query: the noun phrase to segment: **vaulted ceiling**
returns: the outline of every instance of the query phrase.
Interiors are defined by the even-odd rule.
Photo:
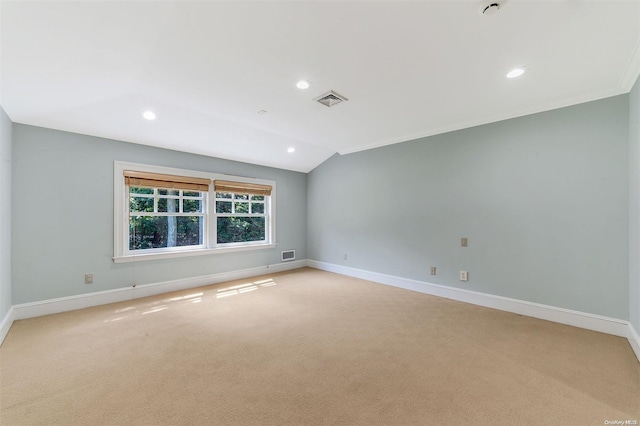
[[[480,12],[490,1],[399,1],[162,1],[2,1],[0,5],[1,45],[0,103],[13,122],[34,125],[287,169],[306,173],[337,152],[344,154],[629,92],[640,71],[640,1],[502,1],[484,14]],[[313,100],[331,90],[349,99],[329,108]],[[505,75],[514,68],[524,68],[524,75],[511,79]],[[300,79],[311,83],[307,90],[295,87]],[[155,121],[141,117],[146,110],[155,112]]]

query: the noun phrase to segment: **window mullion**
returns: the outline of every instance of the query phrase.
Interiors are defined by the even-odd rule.
[[[159,197],[158,188],[154,188],[154,212],[158,212],[158,203]]]

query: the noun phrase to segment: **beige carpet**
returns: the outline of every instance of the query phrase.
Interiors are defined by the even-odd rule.
[[[312,269],[302,270],[15,322],[0,350],[1,425],[548,425],[604,425],[606,421],[636,420],[640,425],[640,366],[626,339],[407,291]]]

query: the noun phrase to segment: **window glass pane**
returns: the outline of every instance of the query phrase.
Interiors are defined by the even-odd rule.
[[[216,198],[220,198],[231,199],[233,194],[229,193],[216,192]]]
[[[174,198],[160,198],[158,201],[158,212],[179,212],[179,200]]]
[[[249,203],[247,202],[236,202],[235,205],[235,213],[249,213]]]
[[[153,188],[148,188],[134,187],[130,187],[130,193],[141,194],[153,194],[154,192]]]
[[[184,199],[183,202],[183,212],[187,213],[188,212],[200,212],[202,211],[201,206],[201,200]]]
[[[249,194],[235,194],[235,199],[238,200],[248,200],[249,198]]]
[[[147,216],[136,216],[130,218],[129,231],[130,229],[129,250],[139,250],[144,249],[200,245],[203,243],[203,218],[199,216],[178,217],[174,216],[151,217]]]
[[[163,247],[167,247],[167,217],[134,216],[130,218],[129,228],[130,232],[129,245],[129,250],[147,249]]]
[[[216,212],[219,213],[231,213],[232,211],[232,202],[220,201],[216,201]]]
[[[264,203],[251,203],[251,207],[252,211],[250,211],[254,214],[260,214],[264,213]]]
[[[217,217],[217,243],[231,243],[240,242],[261,241],[265,240],[265,217]]]
[[[182,216],[177,218],[176,241],[176,246],[182,246],[201,245],[203,242],[203,216]]]
[[[183,195],[185,196],[194,197],[201,197],[201,193],[200,192],[188,191],[183,191]]]
[[[178,196],[179,194],[179,190],[169,189],[158,189],[158,194],[161,195],[169,195]]]
[[[252,195],[251,199],[255,201],[264,201],[264,196],[262,195]]]
[[[154,199],[149,197],[135,197],[131,196],[130,199],[130,212],[154,212]]]

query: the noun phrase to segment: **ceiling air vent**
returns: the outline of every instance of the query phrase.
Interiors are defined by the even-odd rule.
[[[347,98],[333,91],[329,91],[314,100],[328,107],[334,106],[344,101],[348,101]]]

